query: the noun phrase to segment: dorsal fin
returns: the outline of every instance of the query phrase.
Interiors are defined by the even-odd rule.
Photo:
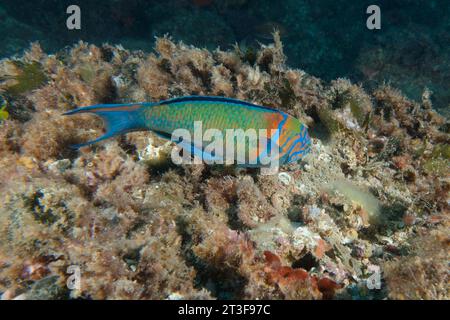
[[[233,104],[238,104],[247,106],[252,108],[265,110],[272,112],[281,112],[281,111],[271,108],[254,104],[249,102],[237,99],[225,97],[217,96],[198,96],[194,95],[192,96],[188,96],[164,100],[159,102],[159,104],[168,104],[193,101],[193,102],[202,101],[221,102]]]
[[[151,131],[153,132],[158,136],[167,140],[171,140],[171,135],[167,133],[162,131],[152,130]]]

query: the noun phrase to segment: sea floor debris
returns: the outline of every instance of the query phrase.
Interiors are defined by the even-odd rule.
[[[167,37],[157,39],[154,53],[150,54],[109,45],[99,47],[82,43],[49,56],[35,43],[23,56],[0,61],[0,92],[3,116],[0,120],[0,290],[2,299],[92,298],[97,299],[345,299],[449,299],[448,272],[450,161],[449,121],[435,112],[425,94],[423,101],[410,101],[394,88],[383,85],[369,92],[345,79],[338,79],[329,83],[287,66],[280,37],[275,33],[273,45],[262,45],[252,58],[237,48],[231,51],[209,51],[173,41]],[[64,112],[80,106],[98,103],[151,101],[189,94],[235,97],[288,112],[308,124],[313,140],[312,153],[301,162],[282,167],[277,175],[261,175],[253,169],[237,169],[232,166],[174,165],[168,155],[172,146],[148,132],[134,132],[75,152],[69,145],[100,136],[102,129],[101,121],[89,116],[76,119],[61,116]],[[70,266],[79,268],[81,280],[79,288],[67,287]],[[367,287],[367,280],[374,275],[374,270],[380,270],[379,283]]]

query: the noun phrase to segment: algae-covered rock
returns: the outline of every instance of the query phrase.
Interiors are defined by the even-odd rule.
[[[68,289],[61,285],[61,280],[59,276],[49,276],[38,281],[33,284],[30,290],[25,293],[25,298],[31,300],[50,300],[63,299],[68,297]]]
[[[4,297],[121,299],[212,298],[256,299],[333,298],[369,279],[372,266],[386,266],[388,287],[382,282],[381,294],[366,294],[371,297],[400,297],[407,286],[398,285],[399,267],[383,263],[401,257],[419,259],[415,270],[423,270],[427,257],[411,239],[421,232],[427,234],[448,221],[450,184],[448,180],[449,138],[444,119],[434,112],[431,102],[417,103],[406,98],[397,90],[384,85],[371,93],[347,80],[338,79],[328,85],[301,70],[288,68],[279,34],[274,33],[274,44],[262,45],[248,58],[237,49],[211,51],[172,41],[168,36],[156,40],[155,52],[129,51],[119,46],[104,45],[99,47],[82,42],[52,56],[45,55],[36,43],[24,56],[0,62],[2,106],[10,116],[0,122],[0,287]],[[277,175],[267,176],[252,168],[199,164],[174,165],[170,156],[174,146],[150,132],[132,132],[75,150],[69,146],[99,137],[105,128],[99,118],[85,113],[73,118],[61,115],[73,108],[101,103],[124,103],[152,101],[192,94],[223,95],[278,109],[304,120],[312,136],[311,153],[299,162],[282,167]],[[82,279],[80,290],[65,291],[66,266],[80,266]],[[325,140],[315,132],[322,126],[332,133],[332,139]],[[433,286],[425,286],[417,297],[432,297]],[[442,271],[435,277],[420,271],[434,282],[445,281]],[[22,117],[19,108],[27,108]],[[447,297],[441,290],[438,297]],[[410,252],[420,252],[415,258]]]

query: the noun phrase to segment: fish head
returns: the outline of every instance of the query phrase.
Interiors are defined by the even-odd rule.
[[[308,133],[307,127],[297,119],[293,117],[289,117],[286,123],[281,132],[280,139],[280,150],[281,158],[283,163],[288,163],[295,162],[299,160],[303,157],[310,152],[311,146],[311,139]]]

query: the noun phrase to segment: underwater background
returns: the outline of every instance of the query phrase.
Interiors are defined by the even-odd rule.
[[[19,53],[29,46],[29,41],[39,41],[46,52],[54,52],[81,39],[93,44],[122,44],[125,48],[151,52],[156,37],[168,34],[175,40],[212,50],[219,46],[225,50],[236,44],[250,50],[255,50],[259,43],[269,43],[274,28],[280,30],[289,66],[301,68],[312,75],[328,81],[342,76],[371,88],[384,81],[400,89],[410,98],[419,99],[425,87],[433,92],[432,99],[437,109],[445,113],[450,102],[450,48],[450,7],[447,1],[395,0],[374,1],[323,0],[319,1],[299,0],[268,1],[264,0],[169,0],[165,1],[149,0],[56,1],[47,0],[27,1],[1,0],[0,5],[0,32],[3,36],[0,57],[4,57]],[[82,9],[82,30],[69,30],[65,27],[66,9],[70,4],[78,4]],[[382,7],[382,26],[380,30],[368,30],[365,26],[367,17],[366,8],[373,3]]]
[[[450,98],[450,7],[447,1],[324,1],[300,0],[270,1],[243,0],[93,1],[24,1],[0,0],[0,217],[0,297],[6,299],[450,299],[448,264],[450,237],[450,123],[448,118]],[[104,132],[103,121],[92,115],[63,116],[78,107],[96,104],[150,102],[193,94],[236,98],[289,113],[306,125],[312,139],[311,152],[300,161],[282,167],[275,175],[264,175],[257,169],[215,165],[176,165],[169,159],[173,145],[151,132],[131,132],[76,150],[69,146],[95,139]],[[66,6],[77,3],[81,9],[81,30],[66,29]],[[381,7],[381,30],[366,29],[366,7],[373,3]]]

